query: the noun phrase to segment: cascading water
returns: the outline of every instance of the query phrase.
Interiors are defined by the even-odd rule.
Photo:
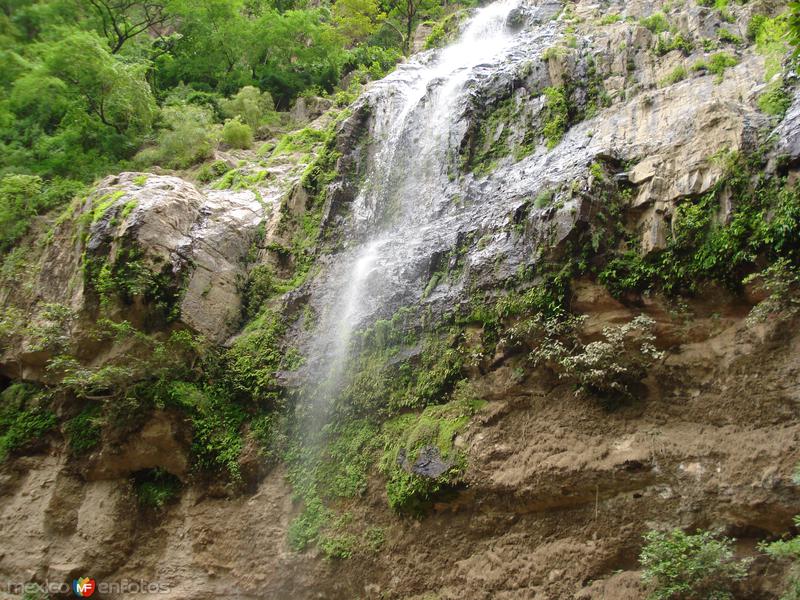
[[[545,24],[513,27],[509,17],[526,7],[524,0],[501,0],[476,12],[455,43],[439,51],[428,52],[404,64],[386,78],[371,85],[364,99],[371,107],[371,147],[365,177],[352,207],[350,220],[345,226],[344,237],[357,243],[328,259],[328,267],[317,283],[312,303],[319,317],[308,347],[303,350],[308,359],[302,373],[304,395],[316,423],[324,422],[324,411],[343,383],[353,332],[405,303],[419,299],[423,291],[417,280],[432,254],[454,245],[460,222],[476,222],[500,210],[497,205],[470,206],[467,201],[475,184],[472,177],[453,177],[459,168],[459,149],[467,127],[465,113],[475,89],[500,69],[516,70],[553,42],[557,26],[544,18]]]

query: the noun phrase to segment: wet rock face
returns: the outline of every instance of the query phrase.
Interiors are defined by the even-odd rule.
[[[434,445],[429,445],[419,449],[416,459],[412,463],[409,458],[405,449],[401,449],[397,457],[397,461],[399,466],[409,472],[426,478],[435,479],[441,476],[453,467],[453,463],[444,459],[438,447]]]
[[[104,180],[90,198],[87,210],[93,210],[96,220],[91,226],[87,243],[87,253],[95,259],[112,263],[120,257],[128,257],[134,251],[147,267],[169,277],[175,293],[174,319],[216,342],[221,341],[233,332],[238,320],[239,295],[238,280],[244,273],[240,262],[247,252],[264,214],[263,208],[251,192],[210,191],[204,194],[188,182],[175,177],[124,173]],[[98,216],[98,205],[103,208],[103,199],[110,199],[111,204]]]

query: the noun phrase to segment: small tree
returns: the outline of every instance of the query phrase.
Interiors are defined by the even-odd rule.
[[[656,322],[644,315],[640,315],[622,326],[607,327],[603,329],[603,339],[585,344],[580,343],[577,329],[583,321],[573,317],[567,320],[546,321],[541,324],[543,339],[531,355],[535,365],[549,363],[559,372],[559,377],[576,378],[578,385],[578,393],[586,393],[604,398],[616,396],[631,397],[632,386],[643,379],[652,363],[664,355],[654,347],[655,336],[652,330]]]
[[[665,533],[650,530],[644,537],[646,543],[639,557],[643,570],[643,580],[653,588],[648,598],[652,600],[723,600],[732,598],[731,591],[732,586],[746,577],[749,559],[734,560],[732,546],[735,540],[725,537],[715,538],[709,531],[699,531],[692,536],[678,529]]]
[[[800,312],[800,270],[787,259],[783,258],[778,260],[763,271],[751,275],[744,279],[743,284],[753,283],[760,290],[769,294],[766,298],[754,307],[748,317],[748,323],[753,324],[764,321],[769,318],[788,319]]]
[[[251,147],[253,140],[253,133],[251,127],[237,119],[227,120],[222,130],[222,139],[228,145],[233,148],[247,149]]]
[[[259,126],[266,115],[274,110],[274,103],[272,98],[268,92],[262,92],[257,88],[253,86],[245,86],[238,91],[234,96],[227,100],[221,102],[223,113],[230,118],[234,118],[239,117],[241,121],[247,124],[255,131]]]

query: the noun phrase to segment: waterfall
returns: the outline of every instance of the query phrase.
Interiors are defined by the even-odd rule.
[[[365,99],[371,106],[370,150],[365,178],[353,203],[344,235],[357,243],[330,258],[311,299],[319,317],[305,353],[308,363],[303,367],[304,393],[313,413],[322,414],[343,384],[353,332],[388,314],[407,301],[419,300],[424,286],[414,284],[432,253],[452,246],[459,227],[455,225],[492,213],[491,205],[466,207],[456,199],[468,197],[472,176],[457,179],[451,175],[459,170],[459,150],[466,130],[465,107],[477,87],[499,69],[517,69],[552,43],[556,27],[551,23],[514,29],[508,22],[513,10],[537,10],[521,0],[501,0],[475,12],[455,42],[443,49],[426,52],[401,65],[384,79],[370,85]]]

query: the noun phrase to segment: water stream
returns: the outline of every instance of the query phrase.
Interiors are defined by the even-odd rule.
[[[492,203],[503,202],[500,193],[482,205],[463,201],[476,196],[470,190],[472,175],[462,178],[451,175],[459,170],[459,148],[466,130],[465,108],[480,85],[500,69],[516,69],[552,42],[556,25],[550,23],[513,28],[508,17],[525,5],[525,0],[501,0],[475,12],[455,42],[442,50],[427,52],[399,66],[390,76],[372,84],[366,93],[371,109],[370,150],[365,179],[353,204],[346,239],[358,242],[332,257],[312,300],[319,317],[305,353],[306,396],[314,413],[321,414],[343,384],[353,332],[423,293],[417,281],[421,267],[437,249],[452,247],[459,229],[465,224],[492,214]]]

